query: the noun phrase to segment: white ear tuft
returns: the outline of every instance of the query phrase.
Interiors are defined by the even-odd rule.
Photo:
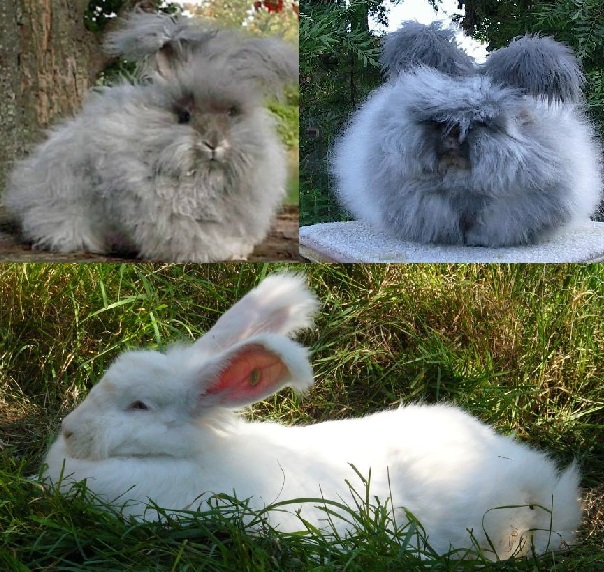
[[[317,298],[308,287],[303,276],[289,273],[270,275],[222,315],[210,331],[196,342],[196,347],[215,351],[224,350],[241,341],[262,333],[273,333],[291,336],[303,329],[310,327],[319,306]]]

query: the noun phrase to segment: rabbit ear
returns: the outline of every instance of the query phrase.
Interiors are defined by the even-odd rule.
[[[232,348],[210,368],[213,372],[208,383],[207,377],[208,365],[203,365],[203,391],[195,401],[199,407],[219,406],[236,408],[262,400],[285,386],[290,386],[300,391],[309,387],[313,381],[312,369],[308,360],[306,348],[295,342],[282,336],[271,334],[264,334],[245,341]]]
[[[264,279],[261,284],[247,294],[227,311],[206,334],[195,343],[195,347],[214,352],[223,350],[243,340],[260,333],[276,333],[284,335],[294,335],[297,331],[310,327],[319,304],[314,294],[308,289],[302,276],[291,274],[275,274]]]
[[[521,88],[533,96],[543,96],[551,102],[553,100],[577,102],[581,99],[581,87],[585,79],[578,61],[570,48],[548,37],[540,37],[536,35],[526,35],[511,42],[508,46],[495,51],[488,58],[483,71],[497,82]]]
[[[220,32],[216,26],[200,20],[160,13],[149,13],[136,11],[126,15],[119,30],[108,33],[104,45],[105,52],[111,55],[121,55],[130,60],[143,62],[142,76],[155,72],[164,77],[172,77],[177,65],[186,62],[196,49],[200,54],[217,35],[229,35],[228,32]]]
[[[181,56],[185,47],[193,45],[201,46],[213,38],[217,32],[217,28],[206,23],[188,18],[159,13],[132,12],[123,19],[121,29],[108,33],[104,45],[104,50],[111,55],[122,55],[128,59],[135,60],[141,60],[149,56],[154,56],[163,48],[169,44],[175,56]]]
[[[284,85],[298,80],[298,51],[279,39],[259,38],[249,38],[235,30],[221,29],[210,23],[186,17],[155,13],[134,12],[125,17],[122,28],[108,34],[103,48],[111,55],[122,55],[128,59],[147,62],[154,57],[155,68],[163,77],[171,77],[178,64],[197,62],[207,65],[212,62],[240,81],[253,81],[266,93],[280,94]]]
[[[400,29],[387,35],[384,40],[380,60],[381,65],[391,78],[396,77],[400,72],[405,71],[415,66],[422,65],[436,69],[448,75],[469,75],[475,72],[474,60],[463,51],[457,44],[453,29],[442,29],[442,22],[434,22],[428,26],[412,21],[404,22]]]
[[[298,51],[291,45],[283,41],[273,38],[248,38],[228,56],[228,65],[234,76],[244,81],[250,81],[256,83],[263,92],[268,95],[280,95],[284,86],[298,81],[299,75],[299,60]]]

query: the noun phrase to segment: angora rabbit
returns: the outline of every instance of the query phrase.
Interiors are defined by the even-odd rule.
[[[119,356],[85,400],[62,421],[61,433],[46,457],[45,475],[68,490],[71,482],[86,479],[90,489],[105,500],[122,507],[125,514],[145,519],[157,518],[155,510],[146,507],[150,499],[165,509],[195,509],[209,496],[222,493],[250,500],[250,506],[259,510],[272,503],[299,498],[321,498],[355,505],[346,481],[356,481],[350,463],[366,477],[371,469],[370,498],[391,499],[397,523],[406,523],[405,506],[423,524],[432,547],[443,554],[452,547],[472,548],[471,534],[479,547],[494,558],[489,537],[498,557],[546,551],[573,542],[581,514],[578,499],[578,473],[574,464],[560,474],[549,457],[496,432],[461,410],[447,405],[411,405],[361,418],[290,427],[270,422],[247,422],[232,410],[263,399],[287,385],[303,391],[314,381],[306,350],[287,336],[309,325],[318,303],[299,277],[286,274],[269,277],[226,312],[209,332],[189,347],[177,346],[164,353],[153,351],[131,351]],[[268,511],[270,522],[285,532],[305,529],[296,512],[313,525],[329,529],[327,515],[315,501]],[[343,533],[351,523],[333,516],[333,523]]]
[[[481,69],[455,44],[451,31],[441,30],[438,23],[428,26],[410,22],[386,38],[381,61],[390,79],[367,99],[336,143],[331,164],[339,199],[352,215],[400,239],[420,242],[495,247],[528,244],[546,240],[560,229],[581,221],[588,221],[600,202],[602,188],[600,149],[591,126],[583,114],[580,86],[584,78],[571,50],[549,38],[526,36],[493,53]]]
[[[270,113],[263,107],[262,99],[267,90],[283,86],[284,81],[297,79],[297,52],[282,42],[242,37],[236,32],[201,27],[185,18],[143,14],[130,17],[128,28],[111,36],[110,47],[137,57],[151,56],[157,69],[146,81],[102,88],[88,98],[80,115],[52,131],[48,140],[16,167],[4,198],[5,207],[19,220],[24,236],[37,247],[65,252],[82,250],[103,253],[115,250],[135,251],[141,258],[201,262],[245,258],[267,233],[276,210],[284,196],[287,174],[285,153]],[[134,53],[128,42],[138,45],[139,51]],[[158,27],[165,33],[158,38]]]

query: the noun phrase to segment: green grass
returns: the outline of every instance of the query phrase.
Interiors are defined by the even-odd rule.
[[[289,172],[288,181],[287,194],[285,200],[285,204],[296,206],[299,204],[299,171],[298,150],[296,149],[288,152],[288,174]]]
[[[595,571],[604,569],[604,279],[603,265],[453,265],[283,265],[279,264],[171,265],[0,265],[0,570],[314,570],[318,571],[461,570],[518,570]],[[163,347],[175,340],[192,339],[206,331],[228,307],[268,273],[287,267],[305,273],[324,305],[315,327],[300,338],[311,346],[317,384],[303,399],[286,390],[253,408],[249,417],[296,424],[360,415],[414,400],[455,402],[503,432],[550,452],[562,464],[579,459],[588,511],[582,531],[582,545],[563,555],[491,564],[435,556],[425,546],[422,564],[415,553],[400,548],[422,530],[414,523],[393,531],[388,528],[390,513],[384,506],[364,507],[363,483],[358,481],[359,507],[350,514],[358,526],[349,538],[330,539],[311,529],[304,535],[279,535],[257,516],[261,534],[254,534],[241,523],[246,503],[235,501],[224,509],[210,504],[184,522],[171,521],[165,526],[135,523],[94,507],[85,489],[66,499],[26,478],[35,472],[61,417],[78,403],[116,355],[127,348],[142,346]]]

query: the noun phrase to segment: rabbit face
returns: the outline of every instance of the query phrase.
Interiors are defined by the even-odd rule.
[[[179,125],[188,126],[195,132],[193,136],[195,140],[194,150],[196,159],[212,168],[227,164],[233,152],[233,132],[239,124],[245,122],[250,112],[249,107],[244,100],[236,98],[223,98],[201,97],[196,99],[192,94],[176,102],[174,106],[174,114]]]
[[[470,168],[469,155],[469,149],[467,137],[461,133],[459,125],[450,126],[445,123],[434,122],[427,122],[425,128],[425,137],[427,141],[431,141],[436,161],[437,169],[438,173],[443,175],[450,169],[468,170]]]
[[[521,105],[521,95],[509,89],[498,90],[491,85],[488,79],[478,77],[462,82],[457,78],[450,78],[433,70],[421,69],[402,78],[392,97],[409,98],[409,104],[402,109],[408,109],[410,124],[409,130],[414,130],[418,146],[426,156],[423,165],[424,173],[443,176],[449,172],[469,176],[473,168],[479,164],[488,147],[505,148],[514,137],[513,130],[514,116]],[[448,96],[455,89],[460,96],[452,100]]]
[[[434,189],[452,196],[460,195],[487,198],[500,195],[507,189],[529,189],[544,181],[554,180],[559,171],[559,161],[548,139],[541,135],[539,127],[539,105],[533,101],[529,103],[519,90],[493,85],[489,78],[478,76],[474,78],[453,78],[426,68],[421,68],[401,77],[396,85],[387,87],[391,104],[385,106],[382,124],[389,134],[376,152],[387,158],[381,162],[391,171],[393,161],[402,159],[405,171],[416,179],[404,178],[411,184],[422,184],[431,179]],[[395,102],[401,111],[401,117],[385,114]],[[405,125],[405,145],[401,147],[401,124]],[[531,170],[524,168],[530,162]]]
[[[175,363],[166,355],[151,350],[125,353],[110,367],[103,378],[91,391],[85,401],[63,419],[61,433],[70,456],[80,459],[99,460],[111,457],[161,455],[179,457],[191,454],[190,444],[194,430],[187,402],[185,376],[173,374]]]
[[[155,170],[160,174],[181,178],[195,176],[199,178],[218,176],[222,173],[231,176],[239,176],[255,163],[255,159],[263,150],[267,124],[264,112],[257,102],[257,95],[244,87],[225,86],[223,81],[212,82],[210,77],[203,83],[196,84],[191,80],[178,86],[179,90],[169,90],[163,106],[161,121],[166,126],[165,137],[156,155]],[[158,129],[154,129],[155,137],[149,141],[158,141]]]
[[[75,459],[101,460],[113,457],[148,457],[197,458],[212,447],[212,431],[227,423],[234,423],[236,419],[229,410],[260,400],[286,384],[307,387],[312,381],[312,373],[304,347],[282,336],[266,334],[251,337],[212,357],[205,350],[214,343],[201,338],[194,346],[173,348],[165,354],[151,351],[127,352],[118,358],[84,401],[62,421],[61,433],[68,454]]]
[[[61,435],[69,456],[76,459],[99,460],[115,457],[160,457],[185,458],[198,457],[213,446],[212,429],[235,421],[231,410],[265,398],[286,384],[303,390],[313,382],[312,372],[305,348],[285,336],[309,325],[317,306],[317,301],[298,276],[277,275],[266,279],[222,316],[208,333],[191,346],[176,345],[164,353],[153,351],[130,351],[119,356],[83,402],[62,420]]]

